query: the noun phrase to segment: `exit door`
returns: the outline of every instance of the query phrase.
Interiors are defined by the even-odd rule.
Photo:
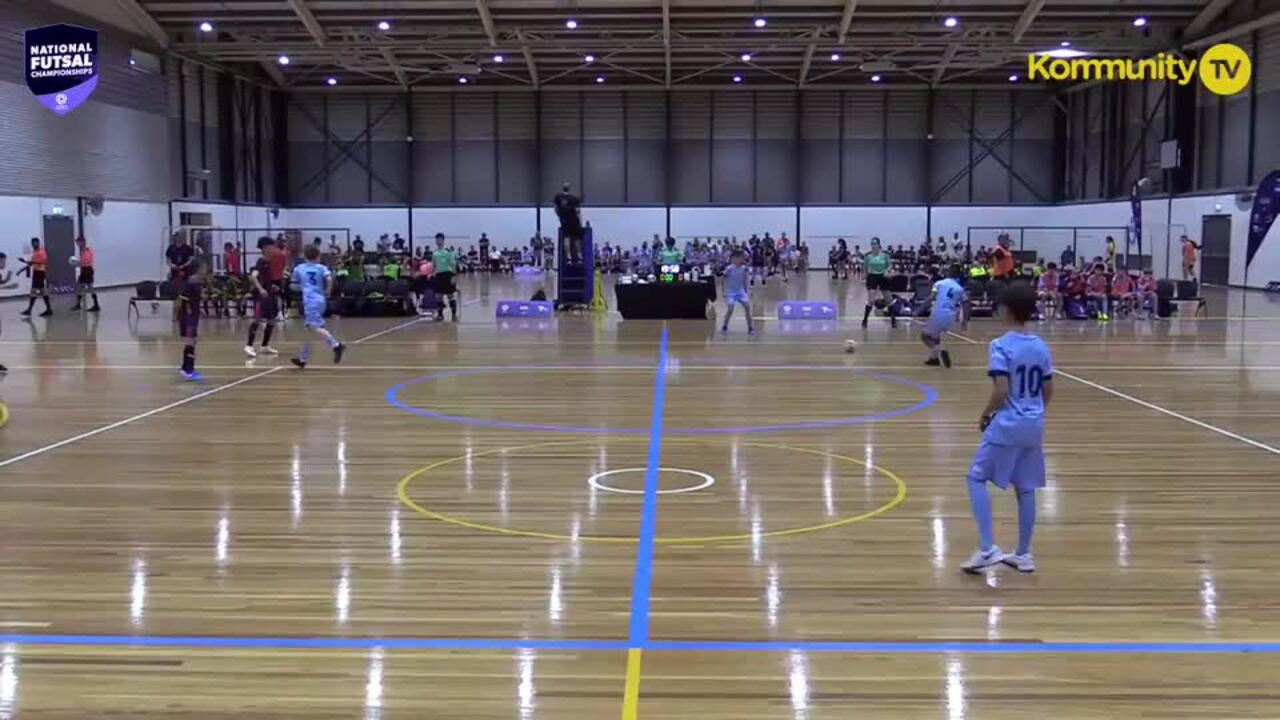
[[[1231,233],[1231,215],[1205,215],[1202,219],[1201,280],[1202,284],[1223,285],[1229,285]]]
[[[47,280],[51,294],[69,294],[75,292],[76,282],[76,271],[70,264],[69,259],[75,251],[74,241],[75,223],[71,217],[63,215],[44,215],[43,220],[43,245],[48,255]]]

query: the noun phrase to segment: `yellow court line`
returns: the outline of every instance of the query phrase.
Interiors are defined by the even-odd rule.
[[[872,518],[894,509],[906,499],[907,484],[893,472],[850,456],[794,446],[769,443],[737,442],[737,446],[784,450],[847,461],[873,470],[893,481],[897,488],[895,497],[883,505],[861,514],[809,526],[758,533],[689,537],[657,537],[654,542],[667,545],[690,544],[727,543],[751,540],[792,536],[830,530]],[[635,537],[582,535],[577,537],[552,533],[509,528],[470,521],[428,509],[420,505],[409,496],[408,488],[415,479],[437,468],[466,460],[467,454],[436,462],[418,469],[403,477],[397,484],[397,495],[402,503],[416,512],[432,519],[459,527],[502,535],[560,541],[581,541],[602,543],[633,544],[639,540]],[[498,454],[547,447],[583,445],[599,442],[599,438],[590,440],[555,441],[500,448],[469,454],[472,459]],[[705,445],[716,441],[671,439],[662,441],[669,445]],[[622,442],[649,442],[644,438],[628,437],[612,438]]]
[[[627,658],[626,679],[622,712],[622,720],[637,720],[641,674],[642,657],[643,651],[639,649],[629,649]]]

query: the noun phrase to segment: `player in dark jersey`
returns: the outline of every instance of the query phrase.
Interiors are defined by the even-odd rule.
[[[273,280],[272,260],[279,251],[275,242],[269,237],[261,237],[257,244],[261,255],[250,272],[250,284],[255,296],[255,310],[254,319],[250,325],[247,344],[243,352],[250,358],[256,358],[259,352],[271,355],[279,354],[271,345],[274,324],[279,310],[278,300],[278,286]],[[262,344],[259,351],[255,351],[254,344],[260,324],[263,328]]]
[[[194,260],[189,266],[187,277],[183,280],[177,300],[177,311],[180,336],[184,339],[183,356],[181,370],[182,377],[189,381],[197,381],[203,378],[195,369],[196,349],[202,300],[206,276],[206,268],[202,261]]]

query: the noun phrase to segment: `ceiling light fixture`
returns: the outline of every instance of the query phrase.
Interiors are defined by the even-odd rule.
[[[1009,76],[1009,82],[1016,82],[1019,80],[1019,76],[1017,74],[1013,74]]]
[[[500,54],[495,54],[492,59],[494,63],[500,64],[504,62],[504,56]]]
[[[740,75],[734,75],[732,79],[733,83],[740,83],[743,81],[743,77]]]
[[[1060,43],[1060,47],[1068,47],[1072,46],[1070,41],[1065,41],[1065,40]]]
[[[598,84],[602,84],[606,81],[605,80],[604,76],[596,76],[595,81]]]
[[[1062,47],[1037,53],[1041,55],[1055,58],[1068,59],[1086,56],[1087,52],[1071,48],[1060,48]]]
[[[832,62],[839,62],[841,59],[841,54],[837,52],[833,52],[830,57]]]
[[[465,85],[469,83],[469,79],[468,78],[464,76],[465,77],[459,77],[458,80],[459,83]]]
[[[283,65],[289,65],[291,59],[287,55],[281,54],[277,60],[278,64]]]
[[[596,58],[593,54],[588,54],[584,56],[584,61],[587,63],[591,63],[595,62]]]
[[[755,28],[765,28],[767,25],[767,19],[763,17],[757,17],[753,23]]]
[[[566,20],[565,24],[566,28],[572,30],[576,30],[578,27],[578,23],[575,19],[569,18],[571,19]]]
[[[211,22],[205,21],[200,23],[199,28],[201,32],[208,33],[212,32],[215,29]]]
[[[389,21],[383,20],[377,24],[378,29],[385,32],[391,30],[391,25]]]
[[[749,52],[743,52],[740,57],[743,62],[751,62],[753,55]]]
[[[953,17],[947,17],[944,21],[944,25],[949,28],[953,28],[957,26],[959,22],[956,17],[952,16]]]
[[[1147,18],[1139,16],[1135,18],[1132,22],[1133,26],[1138,27],[1142,27],[1146,26],[1148,22]]]
[[[327,78],[326,83],[330,86],[337,86],[338,82],[337,78],[331,76]]]
[[[871,81],[877,83],[881,81],[881,76],[877,74],[870,77]]]

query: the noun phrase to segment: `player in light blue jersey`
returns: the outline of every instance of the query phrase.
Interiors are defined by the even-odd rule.
[[[947,277],[935,283],[931,292],[932,309],[921,336],[922,342],[930,351],[930,356],[925,365],[951,367],[952,363],[950,355],[944,344],[946,334],[962,314],[966,292],[960,280],[964,274],[963,269],[958,265],[954,265],[949,268]]]
[[[735,250],[732,255],[730,264],[724,270],[724,291],[727,307],[725,318],[722,327],[722,332],[728,332],[728,326],[736,305],[741,305],[745,316],[749,334],[754,334],[754,328],[749,299],[748,286],[751,271],[745,265],[745,253],[741,250]]]
[[[1046,485],[1043,441],[1045,412],[1053,397],[1051,352],[1042,338],[1025,330],[1025,325],[1036,313],[1037,296],[1029,284],[1018,281],[1011,284],[1000,294],[998,312],[1008,331],[990,343],[988,375],[993,379],[993,389],[979,421],[984,435],[968,472],[967,482],[972,511],[978,526],[980,538],[980,547],[962,567],[965,572],[975,573],[1001,562],[1024,573],[1034,572],[1034,563],[1030,547],[1036,516],[1036,489]],[[1016,553],[1006,554],[994,543],[991,504],[987,486],[989,482],[1004,490],[1013,485],[1017,495],[1019,536]]]
[[[325,326],[325,314],[327,307],[327,299],[332,291],[333,279],[332,274],[328,267],[318,262],[320,255],[320,248],[310,244],[306,249],[304,255],[306,261],[296,266],[292,274],[292,281],[295,286],[301,288],[303,305],[304,322],[307,328],[319,334],[333,351],[335,364],[341,362],[345,348]],[[299,355],[290,361],[300,369],[305,368],[310,354],[311,342],[308,338],[303,344]]]

